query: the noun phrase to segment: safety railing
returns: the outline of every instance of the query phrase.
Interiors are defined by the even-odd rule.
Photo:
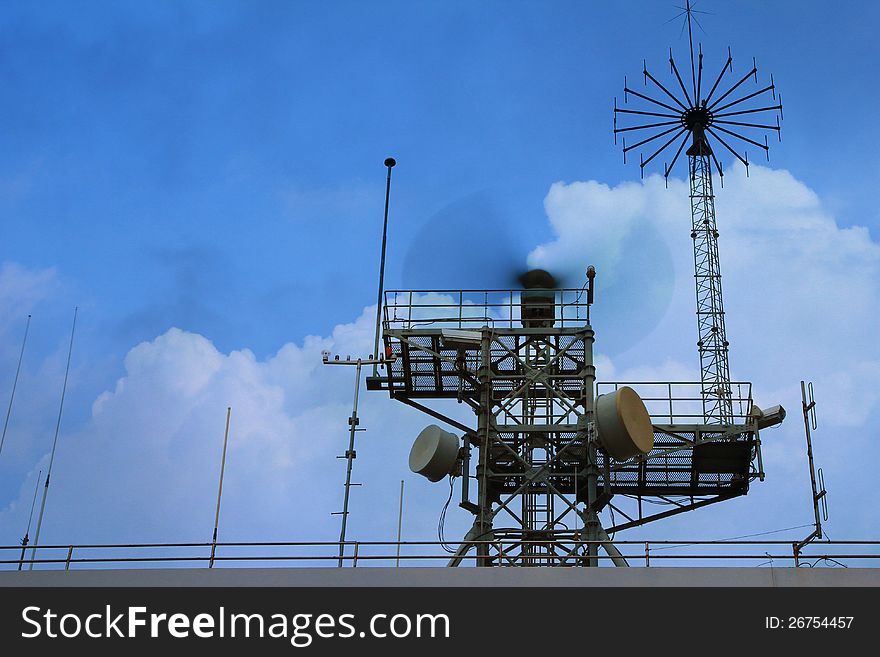
[[[484,326],[491,328],[512,328],[521,327],[521,302],[523,290],[390,290],[385,292],[384,325],[385,329],[445,328],[478,329]],[[546,291],[553,299],[552,304],[545,304],[549,309],[551,305],[556,327],[567,328],[579,327],[589,323],[589,308],[585,289],[559,289]]]
[[[702,384],[698,382],[615,381],[617,382],[596,382],[596,395],[609,393],[623,386],[628,386],[634,389],[644,402],[654,424],[701,424],[704,418],[703,409]],[[748,382],[730,382],[729,387],[733,421],[737,424],[744,423],[752,411],[752,384]]]
[[[21,546],[0,546],[0,571],[30,570],[119,569],[170,567],[228,567],[233,566],[336,567],[339,561],[339,542],[208,542],[198,543],[89,544],[38,546],[33,557],[29,546],[26,554],[21,554]],[[880,541],[870,540],[816,541],[802,548],[797,541],[711,540],[680,541],[664,540],[635,541],[621,540],[613,544],[631,566],[651,567],[678,566],[880,567]],[[588,555],[589,541],[580,541],[574,553],[554,552],[552,541],[493,540],[467,542],[471,548],[461,565],[470,567],[483,560],[493,565],[610,566],[615,558],[602,552],[602,542],[594,542],[599,555]],[[441,547],[447,544],[434,541],[394,542],[354,541],[344,543],[343,563],[346,567],[445,566],[451,555]]]

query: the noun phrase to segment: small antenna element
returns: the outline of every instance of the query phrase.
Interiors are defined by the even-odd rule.
[[[231,407],[227,407],[227,414],[223,448],[222,454],[217,503],[216,508],[211,553],[208,567],[212,569],[215,557],[221,500],[228,440],[231,411]]]
[[[587,294],[587,323],[590,324],[590,315],[591,307],[594,301],[594,282],[596,274],[595,266],[589,265],[586,272],[588,281]]]
[[[387,169],[386,189],[382,240],[381,247],[379,281],[378,286],[377,309],[374,346],[373,355],[379,356],[379,341],[381,320],[383,304],[382,299],[384,288],[384,276],[386,255],[387,235],[388,217],[390,197],[391,171],[396,164],[396,159],[389,157],[383,162]],[[378,363],[381,362],[377,360],[373,365],[373,377],[378,376]]]
[[[39,485],[42,473],[42,470],[40,470],[35,484],[35,488],[26,531],[21,541],[22,546],[18,570],[22,570],[26,550],[29,540],[29,536],[37,494],[39,489]]]
[[[587,269],[586,276],[587,274],[588,282],[587,301],[588,305],[592,305],[594,301],[594,282],[596,274],[595,266],[591,265]]]
[[[13,402],[17,386],[27,338],[31,317],[28,313],[26,325],[19,358],[7,412],[2,434],[0,437],[0,454],[4,446],[8,426],[13,406]]]
[[[36,550],[38,546],[47,497],[60,429],[65,396],[69,373],[75,330],[78,310],[76,306],[71,330],[69,348],[61,398],[51,454],[44,487],[34,542],[31,552],[31,560],[29,566],[29,570],[33,570],[35,555]]]

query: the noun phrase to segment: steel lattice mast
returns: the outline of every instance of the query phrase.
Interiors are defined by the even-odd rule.
[[[731,422],[732,414],[727,339],[722,296],[720,264],[711,173],[710,153],[705,153],[705,146],[695,148],[695,154],[688,153],[690,165],[690,194],[693,224],[691,234],[694,244],[695,278],[698,333],[699,338],[697,344],[700,356],[703,410],[704,419],[709,423],[727,424]]]
[[[723,169],[713,150],[711,141],[719,144],[732,154],[749,170],[748,152],[739,153],[719,133],[762,149],[770,158],[766,131],[781,133],[779,121],[782,115],[781,95],[776,104],[762,106],[768,92],[777,101],[772,75],[768,85],[734,99],[729,98],[751,78],[758,82],[756,65],[722,94],[719,89],[726,73],[732,73],[732,57],[729,50],[727,60],[709,92],[703,97],[703,52],[700,44],[695,60],[692,33],[695,11],[688,0],[684,9],[688,29],[691,78],[688,86],[679,72],[671,51],[669,57],[670,71],[674,78],[671,91],[653,76],[644,64],[643,71],[645,87],[650,82],[658,97],[632,90],[624,81],[624,99],[634,96],[643,105],[638,109],[621,108],[614,104],[614,135],[622,134],[624,159],[629,151],[647,146],[656,149],[646,158],[640,154],[640,172],[660,154],[677,145],[670,164],[663,166],[666,180],[685,148],[688,161],[695,271],[696,305],[704,419],[708,424],[728,424],[732,416],[728,347],[722,292],[720,263],[712,181],[713,165],[723,185]],[[777,112],[775,124],[752,122],[752,115],[767,116],[766,112]],[[619,127],[617,117],[621,116],[647,122]],[[625,135],[630,132],[646,137],[628,146]],[[763,144],[747,135],[746,131],[760,131],[764,138]]]

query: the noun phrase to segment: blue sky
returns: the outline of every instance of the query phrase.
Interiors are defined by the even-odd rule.
[[[149,372],[139,403],[148,408],[140,429],[166,410],[149,391],[196,370],[133,369],[141,342],[204,355],[244,353],[231,378],[260,377],[278,420],[261,435],[259,404],[253,407],[254,464],[269,434],[281,461],[308,453],[309,490],[335,506],[342,476],[329,441],[337,419],[343,432],[350,385],[343,373],[312,374],[305,355],[284,375],[278,371],[284,349],[360,348],[358,317],[374,302],[384,187],[384,157],[395,156],[387,282],[390,288],[495,286],[498,262],[525,261],[536,246],[558,244],[549,263],[579,270],[622,244],[626,265],[600,267],[596,346],[620,373],[646,368],[660,376],[677,367],[696,367],[692,317],[675,285],[687,281],[689,233],[686,197],[674,183],[665,194],[639,179],[637,165],[625,165],[611,138],[611,99],[621,94],[624,75],[637,82],[643,59],[662,73],[669,45],[683,58],[687,42],[673,2],[262,2],[6,2],[0,20],[0,67],[5,99],[0,144],[0,210],[4,219],[0,335],[0,399],[8,399],[26,314],[35,316],[7,444],[0,458],[0,543],[13,543],[23,531],[21,505],[51,442],[72,307],[81,308],[57,472],[44,530],[60,540],[82,526],[87,507],[118,482],[109,477],[62,515],[60,498],[76,500],[84,488],[71,470],[103,467],[109,443],[123,445],[114,457],[126,463],[126,440],[142,440],[120,409],[117,424],[96,420],[95,400],[105,393],[124,403],[116,381]],[[717,70],[732,45],[735,72],[745,72],[754,55],[763,77],[772,72],[786,104],[782,144],[771,142],[770,169],[719,193],[719,220],[735,375],[750,380],[780,351],[792,355],[784,367],[766,367],[765,391],[787,395],[801,377],[836,381],[837,398],[874,380],[876,348],[859,340],[876,314],[877,178],[877,92],[870,75],[879,10],[875,3],[820,3],[699,1],[708,71]],[[211,458],[226,405],[248,407],[259,385],[232,385],[191,402],[202,410],[166,430],[214,441],[193,459]],[[363,471],[376,476],[360,495],[381,505],[407,474],[364,451]],[[593,181],[640,205],[634,216],[597,212],[579,228],[565,208],[600,208],[601,187],[577,188],[577,181]],[[393,427],[398,413],[416,430],[421,418],[374,395],[362,413],[365,425]],[[877,400],[869,396],[836,424],[841,442],[866,431]],[[778,297],[759,301],[764,317],[749,303],[749,284],[762,266],[776,273]],[[153,447],[142,487],[128,497],[145,500],[174,449]],[[169,539],[189,531],[200,511],[154,519],[156,532]],[[139,536],[134,516],[107,511],[108,536]],[[278,447],[286,421],[290,432],[316,427],[309,447]],[[834,489],[842,506],[869,485],[848,482],[843,463]],[[436,495],[411,478],[415,509],[439,512]],[[241,493],[240,534],[255,538],[271,532],[264,524],[243,522],[252,499]],[[487,259],[484,269],[464,274],[453,266],[452,250]],[[857,534],[876,524],[876,516],[839,519],[842,534]],[[786,443],[796,457],[797,396],[784,399],[791,413]],[[296,380],[328,386],[323,399],[302,400]],[[703,515],[695,529],[724,534],[726,520]],[[795,508],[805,499],[780,483],[765,494],[785,496]],[[214,461],[205,462],[205,491],[216,477]],[[660,290],[649,298],[638,293],[647,280]],[[759,526],[786,526],[783,512]],[[315,525],[332,538],[335,519]],[[393,437],[404,456],[411,436]],[[503,255],[484,252],[486,244],[502,244]],[[623,235],[606,231],[610,224],[630,227]],[[185,336],[161,341],[174,326]],[[277,490],[303,495],[289,481]],[[241,491],[254,486],[241,472]],[[814,280],[814,261],[826,274]],[[755,510],[738,501],[744,517]]]

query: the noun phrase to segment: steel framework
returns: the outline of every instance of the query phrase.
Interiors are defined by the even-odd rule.
[[[674,77],[671,91],[642,65],[645,87],[650,83],[657,97],[631,89],[624,80],[624,102],[633,95],[641,105],[639,109],[620,108],[614,102],[614,136],[622,135],[624,162],[629,151],[648,147],[650,156],[639,155],[642,176],[646,166],[667,149],[676,148],[670,164],[664,164],[663,174],[666,181],[685,148],[688,161],[694,255],[698,338],[697,344],[700,357],[704,418],[707,423],[726,424],[731,420],[730,380],[727,337],[722,295],[720,263],[712,181],[713,164],[723,185],[723,170],[710,142],[717,143],[749,169],[747,150],[740,154],[720,133],[763,150],[769,159],[768,130],[781,135],[779,120],[782,116],[781,95],[776,104],[761,106],[768,92],[776,102],[777,98],[772,75],[768,85],[734,99],[729,98],[751,78],[758,84],[756,63],[745,75],[722,92],[724,75],[732,71],[732,57],[729,50],[727,59],[712,87],[704,97],[702,46],[698,45],[698,58],[694,57],[692,26],[695,13],[688,0],[684,9],[688,31],[691,75],[687,82],[682,78],[671,51],[669,55],[670,72]],[[752,115],[767,116],[766,112],[778,112],[775,124],[753,122]],[[627,146],[626,135],[632,133],[646,136],[633,144]],[[626,119],[648,122],[617,126],[620,115]],[[750,131],[757,131],[764,136],[764,144],[746,135]],[[672,135],[659,146],[657,140]]]
[[[693,222],[691,235],[693,239],[694,249],[697,324],[698,328],[698,347],[700,358],[704,418],[709,422],[725,424],[730,422],[732,411],[727,337],[723,304],[714,201],[709,156],[701,151],[690,157],[690,194]]]
[[[593,418],[596,380],[592,349],[595,334],[586,319],[588,308],[579,289],[544,291],[547,307],[539,320],[525,316],[521,290],[390,292],[386,294],[384,330],[388,375],[367,379],[368,388],[387,390],[391,396],[463,432],[461,506],[474,514],[474,524],[449,562],[457,566],[471,548],[475,548],[477,566],[508,565],[599,565],[598,549],[601,545],[614,565],[626,566],[626,560],[615,548],[609,534],[747,493],[750,481],[762,476],[757,429],[752,413],[750,384],[736,384],[738,413],[731,412],[728,425],[704,424],[700,407],[699,384],[661,384],[669,387],[669,397],[645,397],[654,423],[655,443],[651,453],[621,462],[612,459],[598,446]],[[456,400],[469,406],[476,414],[476,427],[458,421],[429,405],[432,400]],[[696,385],[697,392],[673,398],[672,385]],[[642,502],[646,500],[667,506],[662,512],[645,513]],[[606,532],[600,520],[601,512],[608,512],[612,523]],[[477,481],[476,502],[469,496],[471,478]]]

